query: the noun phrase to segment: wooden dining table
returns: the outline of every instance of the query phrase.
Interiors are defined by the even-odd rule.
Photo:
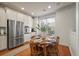
[[[48,56],[47,55],[46,49],[47,47],[51,42],[44,42],[39,44],[43,45],[42,46],[44,54],[44,56]]]
[[[39,39],[35,39],[37,40],[33,42],[39,47],[42,47],[43,48],[44,56],[47,56],[47,51],[46,53],[47,48],[46,50],[47,46],[49,46],[51,44],[55,43],[57,41],[47,40],[43,42],[41,42],[43,41]]]

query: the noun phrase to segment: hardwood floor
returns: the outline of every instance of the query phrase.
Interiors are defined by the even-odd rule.
[[[10,50],[8,50],[0,51],[0,55],[3,56],[6,54],[6,56],[8,56],[7,53],[9,53],[15,50],[17,50],[18,52],[19,47],[20,48],[22,49],[23,48],[24,49],[18,53],[14,55],[19,56],[30,56],[31,54],[29,45],[26,49],[24,46],[24,48],[22,47],[25,45],[21,46]],[[69,48],[66,46],[60,45],[58,46],[59,52],[59,56],[71,56],[71,54]],[[26,47],[28,45],[26,44],[25,44]],[[15,51],[15,52],[16,52],[16,51]]]
[[[71,56],[71,54],[69,48],[69,47],[61,45],[60,44],[58,50],[59,48],[59,55],[62,56]]]
[[[67,46],[60,45],[58,46],[59,52],[59,56],[71,56],[69,49]],[[30,49],[31,48],[28,48],[23,51],[15,55],[18,56],[30,56],[30,52],[31,54]]]
[[[25,44],[12,49],[8,50],[8,49],[0,51],[0,56],[9,56],[10,54],[10,56],[14,55],[19,52],[23,51],[24,49],[28,48],[28,42],[25,42]],[[11,55],[11,53],[12,53],[12,54]]]
[[[15,55],[18,56],[31,56],[30,48],[28,48],[23,51]]]

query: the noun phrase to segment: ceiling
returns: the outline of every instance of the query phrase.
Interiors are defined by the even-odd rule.
[[[72,3],[70,2],[6,2],[2,3],[9,7],[17,10],[22,12],[26,14],[28,14],[32,16],[40,16],[44,15],[55,12],[57,11],[55,10],[59,10],[58,9],[70,4]],[[52,8],[48,8],[49,4],[51,7]],[[24,10],[20,9],[23,8],[24,8]],[[32,15],[32,13],[33,13],[33,14]]]

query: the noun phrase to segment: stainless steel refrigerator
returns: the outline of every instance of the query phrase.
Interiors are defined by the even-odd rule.
[[[7,45],[8,49],[10,49],[18,46],[24,44],[24,39],[23,26],[24,23],[20,21],[10,20],[8,18],[7,23]]]

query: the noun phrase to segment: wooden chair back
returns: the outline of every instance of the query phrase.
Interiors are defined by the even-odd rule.
[[[58,56],[59,55],[58,44],[59,46],[59,41],[60,37],[58,36],[54,39],[56,39],[56,42],[54,42],[50,45],[48,45],[47,52],[48,50],[48,55],[54,56]]]
[[[30,42],[30,43],[31,55],[33,56],[37,55],[37,47],[35,43],[34,44],[35,36],[32,36]]]

